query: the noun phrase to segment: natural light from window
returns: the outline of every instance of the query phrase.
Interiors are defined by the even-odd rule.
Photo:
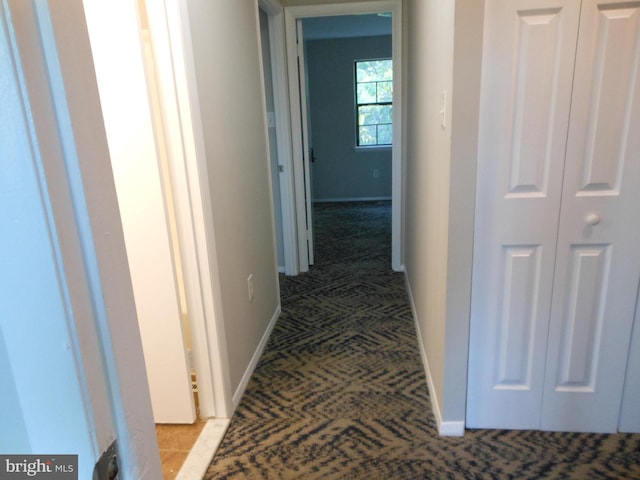
[[[377,60],[355,61],[357,124],[357,146],[365,147],[369,146],[392,145],[392,102],[393,90],[392,59]]]

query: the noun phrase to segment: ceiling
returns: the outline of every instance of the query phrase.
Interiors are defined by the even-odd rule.
[[[305,40],[311,40],[340,38],[373,36],[388,35],[392,35],[392,19],[390,14],[382,16],[377,14],[365,14],[361,15],[346,15],[323,17],[315,17],[303,19],[303,32]]]

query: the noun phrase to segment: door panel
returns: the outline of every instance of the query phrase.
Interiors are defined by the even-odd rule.
[[[553,430],[612,432],[617,429],[630,337],[640,273],[640,218],[637,211],[640,200],[640,98],[638,66],[640,59],[640,2],[623,3],[583,0],[581,26],[576,59],[576,69],[566,161],[550,328],[542,421],[542,428]]]
[[[531,342],[535,335],[537,316],[533,314],[537,303],[540,280],[540,270],[541,250],[539,246],[518,246],[504,248],[503,299],[501,309],[501,315],[498,321],[498,347],[495,385],[496,389],[530,388],[533,365],[533,346]]]
[[[539,424],[548,326],[563,170],[579,12],[578,4],[570,0],[491,0],[486,3],[485,30],[481,94],[476,221],[469,369],[467,425],[472,428],[538,428]]]
[[[609,277],[611,245],[598,246],[574,245],[571,249],[569,273],[569,289],[565,299],[561,330],[560,352],[556,385],[558,390],[569,391],[592,391],[597,360],[596,347],[600,342],[602,332],[603,314],[602,307],[603,303],[602,292],[606,290]]]
[[[296,23],[297,35],[298,42],[297,46],[298,64],[298,77],[300,100],[300,109],[302,132],[302,152],[304,183],[305,213],[305,219],[301,227],[304,231],[300,244],[301,251],[306,250],[306,259],[309,266],[315,264],[314,257],[313,214],[311,189],[312,183],[311,177],[312,171],[310,160],[310,135],[308,105],[307,82],[305,52],[303,40],[303,22],[299,18]],[[306,271],[305,267],[300,270]]]
[[[560,40],[558,36],[562,26],[559,16],[559,8],[545,9],[538,10],[517,11],[518,26],[514,36],[517,52],[513,62],[512,87],[515,101],[509,107],[509,120],[511,124],[511,155],[509,161],[509,190],[507,196],[512,198],[518,196],[526,197],[545,196],[547,192],[552,151],[548,148],[549,144],[541,139],[549,139],[555,100],[553,96],[553,89],[557,81],[555,64]]]
[[[575,139],[570,153],[581,165],[581,194],[589,196],[594,190],[604,194],[616,195],[619,190],[624,166],[626,141],[631,119],[628,114],[629,101],[637,82],[638,36],[640,16],[640,2],[626,3],[624,7],[617,3],[595,2],[591,0],[584,2],[583,21],[575,77],[580,80],[576,86],[576,101],[572,121],[575,125],[574,132],[585,132]]]

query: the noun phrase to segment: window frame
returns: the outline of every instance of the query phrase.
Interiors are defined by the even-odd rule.
[[[358,85],[364,83],[374,83],[372,82],[358,82],[358,64],[366,62],[387,61],[392,61],[392,57],[381,57],[379,58],[359,59],[355,60],[353,65],[354,95],[354,100],[355,148],[364,150],[369,149],[392,148],[393,144],[393,97],[390,101],[380,102],[358,103]],[[391,123],[376,123],[376,144],[360,144],[360,127],[365,125],[360,125],[360,117],[359,115],[360,107],[364,107],[368,106],[391,106]],[[391,126],[392,132],[392,139],[390,143],[378,143],[378,127],[381,125],[387,125]],[[375,84],[387,82],[390,80],[376,80]],[[394,80],[392,75],[391,83],[393,93],[393,86]]]

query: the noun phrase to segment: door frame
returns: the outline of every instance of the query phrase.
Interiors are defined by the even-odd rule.
[[[158,114],[156,81],[146,26],[138,21],[138,8],[135,2],[116,7],[87,0],[85,11],[107,135],[125,237],[140,331],[142,336],[155,423],[194,423],[196,414],[189,357],[187,351],[189,326],[183,320],[184,310],[179,292],[182,277],[177,241],[174,237],[172,225],[175,221],[173,196],[167,173],[166,143]],[[120,33],[117,40],[113,40],[113,26],[120,23]],[[130,72],[126,79],[120,74],[121,68]],[[140,191],[146,192],[141,203]]]
[[[198,119],[200,115],[190,40],[187,5],[179,0],[143,0],[145,5],[156,73],[163,130],[171,183],[174,193],[180,253],[182,261],[187,308],[192,332],[193,361],[197,379],[200,413],[201,418],[229,418],[232,414],[228,359],[221,308],[221,296],[210,195],[207,182],[200,180],[208,177],[202,127]]]
[[[299,111],[299,86],[294,74],[297,70],[296,47],[296,24],[299,19],[314,17],[392,12],[392,54],[394,83],[393,102],[394,106],[393,113],[392,178],[392,268],[396,271],[403,271],[402,230],[403,205],[402,198],[403,173],[402,152],[403,111],[402,106],[402,0],[385,0],[335,4],[285,7],[284,12],[286,50],[289,93],[287,101],[282,100],[281,108],[288,106],[291,112],[289,119],[290,125],[292,168],[287,169],[288,182],[294,186],[293,192],[297,193],[297,202],[295,197],[282,197],[283,204],[288,201],[298,219],[306,218],[305,205],[299,192],[304,192],[305,178],[302,139],[302,126]],[[308,259],[306,229],[297,224],[295,242],[298,261],[298,270],[303,272],[309,269]],[[287,251],[287,241],[292,242],[290,237],[285,236],[285,251]]]
[[[279,165],[281,169],[279,186],[280,190],[280,206],[282,217],[282,231],[284,255],[284,267],[286,275],[297,275],[301,272],[298,260],[298,243],[296,213],[294,198],[295,193],[294,176],[290,173],[293,171],[292,144],[289,97],[289,82],[287,72],[284,14],[285,10],[279,0],[258,0],[258,6],[267,14],[269,34],[273,92],[276,136],[276,147]]]
[[[18,132],[16,140],[10,147],[35,174],[27,184],[23,175],[16,179],[16,187],[29,194],[43,214],[39,220],[27,205],[11,212],[7,219],[23,224],[32,232],[35,223],[45,224],[49,237],[41,240],[52,248],[45,263],[34,257],[32,265],[17,264],[18,273],[35,279],[46,273],[53,282],[36,282],[45,289],[39,303],[30,310],[20,307],[20,300],[36,293],[27,282],[10,281],[12,290],[29,286],[29,295],[16,295],[18,314],[41,313],[25,321],[11,322],[18,339],[28,339],[34,334],[34,326],[41,324],[57,337],[40,338],[50,349],[21,348],[16,342],[17,354],[12,358],[15,378],[21,382],[16,388],[22,407],[29,404],[33,411],[12,412],[17,418],[29,416],[28,430],[31,449],[38,453],[38,445],[68,446],[71,440],[83,449],[74,451],[82,456],[78,465],[83,473],[93,471],[93,464],[116,438],[118,442],[118,464],[123,477],[143,480],[157,478],[161,470],[148,391],[140,386],[147,381],[142,348],[135,320],[136,314],[117,202],[82,2],[14,2],[0,6],[0,43],[6,49],[10,44],[13,66],[0,76],[17,79],[21,92],[17,97],[10,87],[4,92],[16,101],[7,105],[7,114],[28,125],[29,131]],[[87,437],[61,441],[39,418],[57,415],[79,434],[86,428]],[[43,373],[38,364],[67,366],[58,370],[62,376],[35,381]],[[17,244],[15,260],[32,254],[33,245],[29,242]],[[53,412],[55,400],[65,404]],[[46,386],[55,384],[57,388],[51,393]]]

